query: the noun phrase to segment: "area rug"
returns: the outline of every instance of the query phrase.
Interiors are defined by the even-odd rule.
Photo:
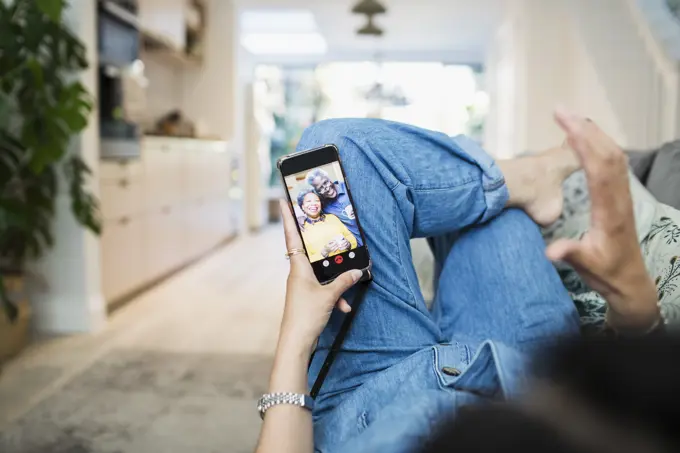
[[[252,356],[217,354],[116,350],[101,358],[52,396],[44,400],[22,417],[0,429],[0,453],[167,453],[182,452],[251,453],[254,449],[261,423],[255,409],[256,399],[266,390],[272,358],[268,356]]]

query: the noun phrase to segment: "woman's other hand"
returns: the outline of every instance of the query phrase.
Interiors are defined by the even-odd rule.
[[[301,253],[290,257],[290,272],[288,278],[284,313],[281,328],[280,341],[292,342],[310,353],[316,340],[327,323],[333,308],[337,306],[342,312],[348,313],[351,309],[347,301],[342,298],[342,294],[361,279],[362,274],[361,270],[352,270],[341,275],[328,285],[322,285],[318,282],[307,257]],[[287,249],[303,249],[303,244],[295,225],[295,220],[287,203],[281,200],[280,204],[284,226]]]
[[[647,330],[659,322],[656,287],[646,270],[637,238],[633,206],[629,184],[627,159],[621,148],[594,123],[571,113],[560,110],[555,115],[556,121],[566,134],[569,145],[575,151],[585,170],[591,199],[591,220],[589,230],[580,241],[568,240],[555,241],[547,250],[548,257],[555,261],[562,260],[573,266],[590,287],[599,292],[608,302],[607,320],[611,327],[622,332],[637,332]]]

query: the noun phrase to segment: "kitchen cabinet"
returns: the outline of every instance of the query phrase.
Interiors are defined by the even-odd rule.
[[[146,268],[146,280],[152,280],[158,278],[179,267],[187,260],[187,250],[185,242],[185,230],[182,217],[185,211],[181,205],[165,206],[148,214],[147,218],[145,235],[147,248],[145,264]]]
[[[144,262],[144,258],[146,254],[144,237],[145,233],[145,219],[141,216],[134,217],[124,216],[117,219],[105,220],[101,238],[102,250],[102,292],[107,301],[116,300],[122,296],[137,289],[142,285],[147,274]]]
[[[145,202],[147,209],[151,210],[173,204],[182,196],[183,192],[190,189],[184,186],[183,175],[183,160],[185,148],[182,141],[174,142],[156,138],[149,138],[144,141],[142,159],[144,164],[146,189],[145,194]]]
[[[102,182],[120,182],[121,180],[132,181],[138,181],[141,179],[143,169],[141,160],[137,159],[122,159],[118,160],[108,160],[100,162],[100,168],[99,177]]]
[[[143,31],[154,36],[154,38],[161,40],[176,50],[184,51],[186,47],[186,39],[187,31],[186,18],[187,0],[139,0],[139,20]]]
[[[102,161],[100,168],[100,191],[104,231],[102,237],[102,275],[104,294],[109,303],[116,302],[142,287],[149,285],[216,247],[235,233],[234,215],[229,196],[230,176],[232,160],[228,143],[221,141],[148,137],[142,141],[142,159],[131,161]]]
[[[143,183],[139,181],[132,181],[124,178],[115,181],[107,182],[102,182],[100,188],[100,197],[102,216],[104,220],[117,220],[125,216],[132,216],[140,214],[145,210],[144,198],[144,190]]]

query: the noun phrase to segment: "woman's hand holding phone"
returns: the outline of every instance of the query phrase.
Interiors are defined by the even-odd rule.
[[[288,278],[284,313],[281,328],[279,347],[293,347],[297,349],[301,348],[306,353],[310,353],[318,337],[327,323],[334,306],[346,313],[352,310],[349,304],[342,298],[342,294],[360,280],[363,271],[357,270],[351,270],[338,276],[335,280],[327,285],[322,285],[318,282],[308,258],[302,254],[290,256],[290,272]],[[282,200],[280,204],[285,232],[287,250],[303,248],[303,243],[295,224],[296,220],[286,202]]]
[[[352,310],[347,302],[342,298],[342,294],[362,278],[362,270],[351,270],[341,275],[325,286],[320,284],[307,257],[303,254],[295,254],[290,257],[290,270],[288,278],[284,312],[268,392],[273,393],[289,392],[303,394],[308,393],[307,380],[307,366],[316,340],[327,323],[334,306],[346,313]],[[310,412],[292,405],[280,404],[269,409],[265,418],[257,452],[313,452],[313,436],[312,417]],[[296,220],[291,208],[285,201],[280,203],[284,227],[287,250],[303,249],[303,243],[297,229]]]

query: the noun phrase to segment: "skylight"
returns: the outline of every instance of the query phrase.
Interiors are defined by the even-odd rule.
[[[323,54],[327,52],[327,44],[325,38],[319,33],[315,18],[311,11],[302,9],[263,9],[261,10],[248,10],[243,12],[240,18],[241,32],[240,43],[250,52],[257,55],[310,55]]]

